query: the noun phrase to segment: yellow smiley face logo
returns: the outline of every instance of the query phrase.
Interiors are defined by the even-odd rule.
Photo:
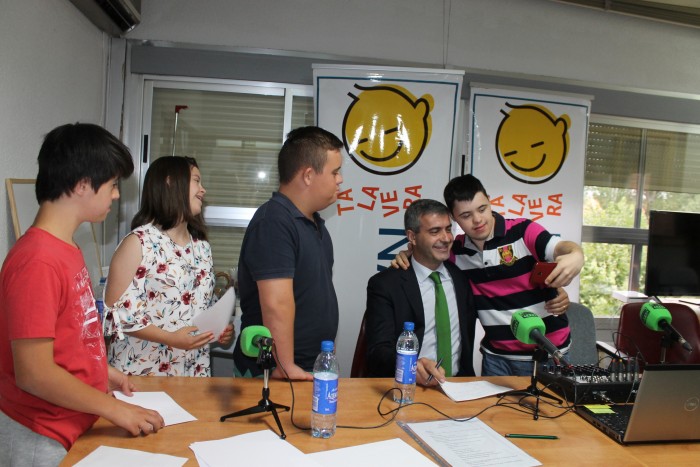
[[[568,152],[570,119],[566,114],[557,118],[545,107],[531,104],[519,106],[505,105],[511,109],[508,113],[501,111],[505,116],[499,126],[496,137],[496,147],[498,160],[502,167],[512,178],[528,184],[540,184],[552,179],[559,171],[563,165]]]
[[[344,116],[342,135],[347,152],[355,163],[368,172],[383,175],[392,175],[406,171],[416,163],[422,154],[430,138],[432,125],[430,114],[433,104],[433,97],[428,94],[417,99],[408,90],[396,85],[384,85],[372,87],[363,87],[356,84],[353,86],[360,92],[356,95],[352,93],[347,94],[353,99]]]

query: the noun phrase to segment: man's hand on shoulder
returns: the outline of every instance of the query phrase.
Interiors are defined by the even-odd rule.
[[[410,258],[412,254],[412,246],[409,242],[407,250],[403,250],[399,252],[391,262],[391,267],[395,269],[399,269],[400,268],[406,270],[410,267]]]

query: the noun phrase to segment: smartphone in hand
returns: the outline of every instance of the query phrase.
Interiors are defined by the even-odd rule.
[[[537,262],[534,267],[531,273],[530,277],[530,281],[531,285],[540,286],[538,287],[544,288],[548,286],[545,283],[545,279],[549,276],[556,266],[556,263],[552,262]]]

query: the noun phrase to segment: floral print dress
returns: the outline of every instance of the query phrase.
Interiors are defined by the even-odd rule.
[[[105,335],[110,336],[109,363],[120,371],[130,375],[176,376],[210,376],[209,345],[193,350],[176,349],[163,344],[140,339],[125,333],[141,330],[150,324],[170,332],[192,325],[193,317],[207,309],[212,301],[214,282],[214,273],[210,245],[206,241],[192,239],[184,248],[178,245],[152,224],[147,224],[133,230],[130,234],[138,237],[142,246],[142,261],[130,285],[112,307],[105,306]]]

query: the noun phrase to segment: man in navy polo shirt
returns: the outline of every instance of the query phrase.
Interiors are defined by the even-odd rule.
[[[238,272],[242,317],[241,328],[262,324],[269,329],[275,341],[277,366],[270,375],[274,378],[289,378],[295,380],[313,380],[311,371],[323,340],[336,340],[339,316],[337,299],[332,281],[333,249],[331,238],[318,212],[336,202],[342,180],[340,173],[342,158],[340,150],[343,144],[336,136],[318,127],[301,127],[290,132],[278,156],[280,186],[271,199],[258,208],[247,229],[242,243]],[[239,376],[256,376],[262,373],[254,358],[245,357],[238,342],[234,351],[235,374]]]

